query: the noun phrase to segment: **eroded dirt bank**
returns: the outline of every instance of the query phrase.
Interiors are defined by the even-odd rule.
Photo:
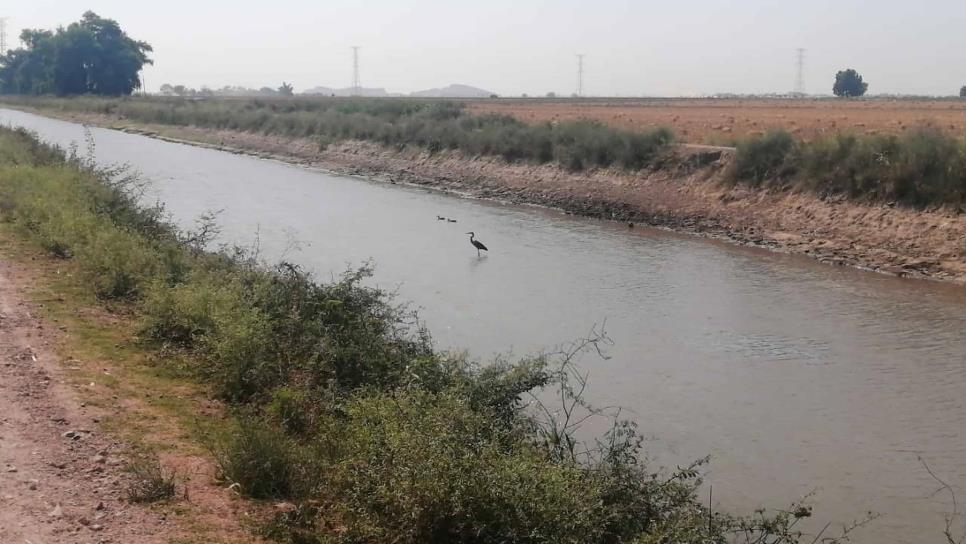
[[[781,251],[805,254],[828,263],[858,267],[902,276],[937,279],[966,283],[966,215],[942,210],[918,211],[887,205],[869,205],[802,194],[766,192],[720,183],[733,156],[727,151],[702,147],[680,148],[657,169],[635,174],[614,170],[572,173],[551,165],[509,164],[495,157],[467,157],[457,152],[430,153],[413,148],[396,150],[365,142],[341,142],[321,150],[314,140],[188,127],[136,124],[120,119],[102,116],[64,114],[63,119],[148,135],[154,137],[301,164],[342,174],[362,176],[378,180],[426,186],[480,198],[553,207],[576,214],[683,231]]]

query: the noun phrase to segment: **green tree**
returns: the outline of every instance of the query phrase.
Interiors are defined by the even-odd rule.
[[[289,97],[294,95],[294,87],[290,84],[284,81],[280,87],[279,87],[277,91],[279,95]]]
[[[839,71],[836,75],[833,91],[834,95],[840,97],[859,97],[864,95],[868,88],[868,83],[864,82],[862,77],[855,69],[846,69],[848,70]]]
[[[960,91],[959,96],[962,97],[966,98],[966,85],[965,85],[961,87]]]
[[[152,49],[149,44],[131,39],[114,20],[103,18],[88,10],[79,21],[54,31],[24,30],[21,35],[22,48],[12,50],[0,58],[0,93],[35,94],[52,93],[61,95],[80,94],[123,95],[130,94],[141,86],[139,74],[145,64],[153,64],[147,55]]]

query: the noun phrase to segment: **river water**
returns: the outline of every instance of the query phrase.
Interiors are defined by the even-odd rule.
[[[603,321],[613,342],[609,361],[589,357],[580,363],[590,372],[590,399],[601,405],[621,405],[648,437],[648,450],[654,464],[672,466],[711,454],[707,480],[713,485],[716,507],[743,512],[759,506],[781,507],[813,491],[816,519],[840,524],[874,510],[882,516],[854,537],[855,542],[942,542],[943,516],[953,505],[922,467],[919,457],[966,498],[966,288],[923,281],[904,280],[684,235],[577,218],[537,208],[495,204],[413,188],[337,176],[279,163],[92,127],[98,161],[130,164],[152,182],[149,197],[163,201],[176,223],[189,227],[205,211],[221,210],[222,241],[258,246],[269,260],[285,256],[327,278],[371,258],[376,266],[375,281],[417,304],[441,348],[464,348],[483,361],[498,353],[526,354],[578,338]],[[9,110],[0,110],[0,123],[25,126],[58,145],[85,144],[82,126]],[[479,259],[465,232],[472,230],[492,251]],[[436,215],[456,218],[458,223],[437,222]]]

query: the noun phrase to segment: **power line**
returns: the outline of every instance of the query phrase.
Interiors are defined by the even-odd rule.
[[[353,96],[361,96],[361,87],[359,71],[359,46],[352,46],[351,48],[353,52],[353,71],[352,88],[351,92]]]
[[[796,67],[796,78],[794,90],[795,94],[804,95],[805,93],[804,71],[805,55],[806,50],[803,48],[799,48],[795,51],[797,52]]]
[[[577,54],[577,84],[576,95],[579,97],[583,96],[584,76],[584,54]]]
[[[6,31],[7,17],[0,17],[0,55],[6,54],[7,48],[7,40],[6,42],[7,35]]]

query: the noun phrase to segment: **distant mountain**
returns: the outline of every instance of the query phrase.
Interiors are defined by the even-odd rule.
[[[352,87],[336,89],[322,86],[318,86],[305,90],[300,94],[309,95],[318,95],[344,97],[347,96],[353,96],[355,93]],[[366,88],[362,87],[359,92],[359,96],[372,97],[380,97],[403,96],[401,93],[389,93],[383,88]]]
[[[453,84],[446,87],[430,89],[414,92],[407,96],[415,97],[436,98],[489,98],[493,93],[486,90],[466,85]],[[301,92],[302,95],[330,96],[345,97],[355,95],[354,89],[350,87],[337,89],[323,86],[317,86]],[[366,97],[401,97],[406,95],[399,93],[391,93],[383,88],[361,88],[358,95]]]
[[[411,93],[410,96],[417,97],[442,98],[483,98],[490,97],[493,93],[486,90],[466,85],[458,84],[452,84],[446,87],[430,89]]]

